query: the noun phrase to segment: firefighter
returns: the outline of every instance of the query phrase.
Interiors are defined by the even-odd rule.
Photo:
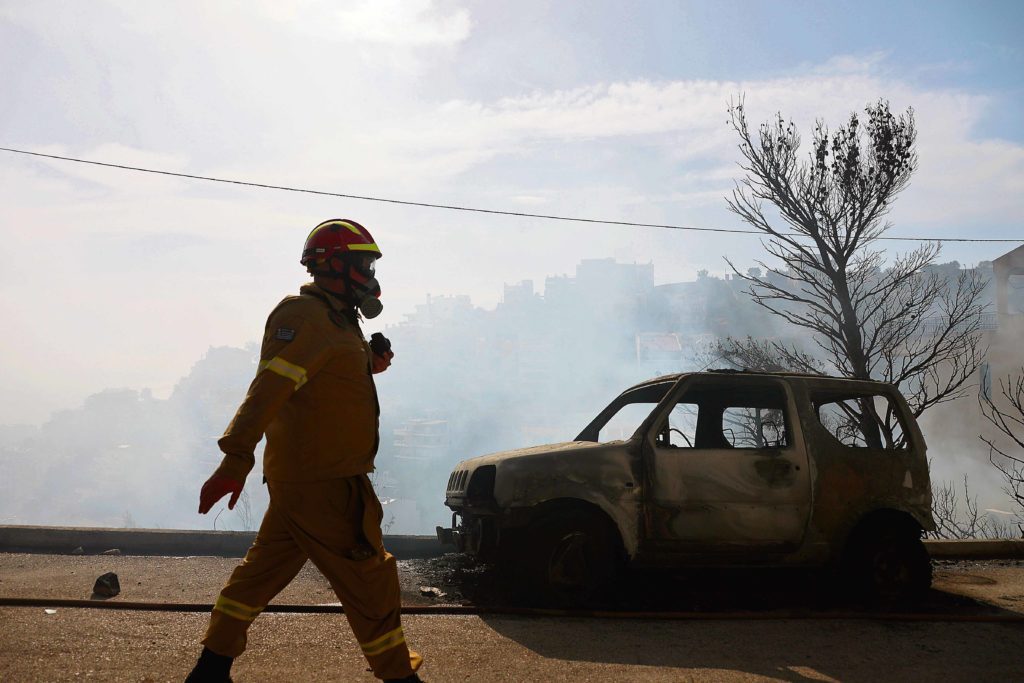
[[[199,512],[205,515],[218,500],[230,494],[228,507],[232,509],[254,464],[254,449],[265,433],[264,476],[271,499],[254,543],[217,598],[198,662],[186,681],[229,681],[231,662],[245,650],[248,626],[310,559],[331,584],[375,677],[389,681],[417,681],[422,658],[407,647],[400,620],[400,592],[395,558],[384,549],[381,529],[382,509],[369,480],[379,442],[378,425],[379,407],[372,374],[385,371],[394,355],[387,340],[378,333],[368,345],[359,326],[360,318],[373,318],[381,312],[380,289],[375,276],[375,262],[382,254],[367,229],[351,219],[332,219],[316,226],[306,240],[301,260],[314,281],[301,287],[299,295],[286,297],[269,315],[263,339],[259,368],[245,398],[218,444],[224,455],[220,465],[201,488]]]

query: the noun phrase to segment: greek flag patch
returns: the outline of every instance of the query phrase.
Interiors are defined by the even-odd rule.
[[[277,328],[275,335],[275,339],[283,341],[290,341],[294,340],[296,333],[294,329],[284,328]]]

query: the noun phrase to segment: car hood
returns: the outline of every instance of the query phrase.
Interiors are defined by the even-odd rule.
[[[571,441],[566,442],[529,447],[498,452],[468,459],[461,462],[455,467],[459,469],[474,469],[483,465],[496,464],[509,460],[514,459],[542,456],[569,451],[607,450],[610,445],[625,442],[600,443],[585,441]]]

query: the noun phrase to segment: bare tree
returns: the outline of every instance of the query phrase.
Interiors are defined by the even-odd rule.
[[[771,351],[785,368],[807,372],[821,372],[816,356],[823,358],[828,370],[852,378],[885,380],[901,387],[916,417],[931,406],[960,397],[982,356],[979,334],[983,279],[973,271],[963,271],[952,281],[928,268],[940,253],[941,244],[927,243],[886,263],[884,251],[876,246],[891,225],[883,219],[917,167],[916,131],[912,109],[896,117],[883,100],[867,107],[865,124],[856,112],[833,133],[820,121],[816,124],[807,161],[798,158],[801,139],[794,124],[780,116],[760,126],[757,136],[750,133],[742,100],[730,106],[730,123],[739,136],[745,176],[737,182],[728,204],[731,210],[765,235],[764,248],[778,263],[773,267],[759,260],[763,275],[753,268],[742,274],[730,261],[734,274],[747,282],[753,301],[792,325],[809,330],[817,350],[813,355],[782,341],[768,342],[760,349],[748,343],[732,343],[734,356],[758,356],[761,351]],[[877,417],[866,403],[861,410],[863,420]],[[766,211],[766,203],[773,207],[771,216]]]
[[[251,531],[256,529],[256,520],[252,508],[250,497],[248,491],[244,490],[241,493],[237,502],[235,513],[243,531]]]
[[[1015,501],[1018,527],[1024,538],[1024,366],[1019,375],[1000,378],[999,384],[1001,397],[1000,405],[989,395],[982,395],[980,399],[982,414],[1001,436],[994,438],[979,436],[990,447],[990,461],[1001,473],[1005,482],[1004,491]]]
[[[136,528],[136,524],[134,519],[130,511],[126,510],[122,517],[122,528],[126,528],[131,529]]]
[[[933,486],[932,495],[932,514],[936,524],[935,530],[927,533],[929,537],[940,539],[1007,538],[1013,536],[1010,524],[979,511],[976,495],[972,496],[969,489],[968,475],[963,476],[963,502],[954,482],[945,482],[940,486]]]
[[[778,341],[761,339],[749,336],[743,339],[729,337],[712,341],[706,352],[710,362],[722,362],[735,369],[745,369],[766,372],[790,372],[794,371],[821,374],[825,373],[825,367],[821,360],[809,354]]]

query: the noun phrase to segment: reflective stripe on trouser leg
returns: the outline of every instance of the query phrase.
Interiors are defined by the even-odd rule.
[[[360,643],[364,655],[377,676],[381,678],[390,678],[398,675],[408,666],[414,672],[419,669],[422,664],[422,657],[416,652],[408,649],[404,635],[403,628],[399,626],[373,641],[366,643]]]
[[[215,611],[219,611],[238,620],[252,622],[261,613],[264,607],[253,607],[231,599],[221,594],[218,598],[213,608]]]
[[[409,651],[402,631],[400,593],[396,560],[380,545],[380,507],[365,475],[334,480],[296,483],[268,480],[272,498],[278,505],[280,516],[295,541],[328,580],[343,606],[346,617],[375,675],[384,679],[399,679],[410,675],[422,663],[422,657]]]
[[[403,630],[400,626],[375,640],[367,643],[360,643],[363,652],[366,657],[370,657],[378,655],[405,642]]]
[[[273,500],[271,500],[255,540],[242,563],[235,568],[215,604],[207,631],[202,643],[215,653],[236,658],[245,650],[248,628],[264,607],[294,578],[306,561],[306,556],[294,542],[281,520]]]

